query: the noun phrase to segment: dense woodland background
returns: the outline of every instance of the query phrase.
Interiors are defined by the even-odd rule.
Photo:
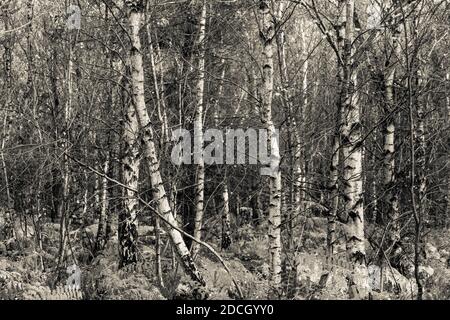
[[[450,299],[450,99],[449,26],[450,2],[446,0],[233,0],[80,0],[76,1],[0,0],[0,146],[0,299],[235,299],[239,298],[322,299]],[[271,137],[280,129],[280,145],[272,145],[272,165],[281,169],[271,176],[260,176],[261,165],[174,165],[171,160],[173,130],[183,128],[195,132],[195,141],[206,147],[202,132],[208,128],[265,128]],[[82,15],[78,28],[77,7]]]

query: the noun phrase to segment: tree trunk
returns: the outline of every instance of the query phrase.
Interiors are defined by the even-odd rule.
[[[164,93],[164,75],[162,67],[160,63],[162,58],[160,56],[159,44],[155,40],[155,47],[152,39],[151,26],[151,22],[147,20],[146,29],[147,33],[147,37],[149,44],[149,54],[150,62],[152,70],[152,74],[155,91],[158,118],[161,123],[161,135],[160,144],[161,148],[166,142],[169,142],[169,126],[167,116],[165,100]],[[158,75],[158,70],[161,74],[161,81],[159,84]],[[148,1],[147,6],[151,3]],[[149,10],[147,7],[147,11]]]
[[[417,121],[415,127],[413,121],[412,126],[414,131],[413,135],[415,140],[411,147],[413,154],[415,148],[417,148],[415,156],[412,159],[412,166],[417,174],[417,186],[413,179],[412,188],[412,192],[414,193],[417,187],[417,205],[414,204],[415,220],[415,237],[414,254],[415,276],[418,289],[417,300],[423,300],[423,285],[420,274],[421,258],[423,247],[423,243],[425,242],[424,235],[425,222],[427,222],[428,216],[425,209],[426,197],[426,189],[427,185],[425,168],[426,164],[425,114],[425,106],[420,96],[416,98]],[[425,73],[417,72],[416,71],[417,85],[416,91],[419,92],[423,90]]]
[[[222,236],[221,247],[225,250],[229,248],[232,242],[231,237],[230,215],[229,210],[229,198],[227,182],[225,177],[223,192],[222,197],[223,195],[223,203],[222,224]]]
[[[119,236],[119,245],[120,267],[136,263],[138,259],[137,254],[138,226],[137,213],[139,209],[139,203],[134,190],[139,190],[140,159],[139,154],[138,139],[139,125],[134,104],[128,96],[129,88],[129,83],[127,79],[123,80],[124,88],[122,98],[125,116],[123,136],[124,146],[124,156],[122,161],[123,167],[122,171],[123,179],[123,184],[130,188],[124,190],[124,207],[119,216],[119,226],[118,230]],[[130,73],[129,66],[126,66],[128,77]]]
[[[336,104],[336,122],[334,135],[332,141],[332,151],[330,167],[330,178],[329,182],[330,198],[330,212],[327,221],[327,247],[328,255],[333,255],[334,251],[334,247],[336,240],[336,221],[339,208],[339,161],[341,149],[341,135],[344,124],[345,116],[343,112],[343,94],[344,68],[339,58],[343,57],[344,51],[345,23],[345,15],[342,13],[345,6],[345,0],[339,0],[339,12],[341,12],[336,30],[336,34],[338,51],[337,75],[336,77],[340,92]]]
[[[307,206],[303,205],[301,208],[301,202],[307,200],[307,194],[305,190],[307,176],[306,173],[306,153],[301,147],[305,134],[305,115],[307,114],[309,105],[308,92],[309,84],[308,80],[309,68],[309,54],[307,51],[307,47],[305,27],[305,19],[300,19],[300,34],[302,51],[302,55],[304,59],[302,66],[302,106],[299,111],[299,123],[296,123],[295,140],[296,147],[295,148],[295,181],[296,179],[295,187],[296,203],[298,207],[296,214],[300,214],[300,211],[305,212]],[[293,115],[293,119],[295,119],[295,112]]]
[[[286,39],[284,27],[281,27],[277,35],[277,43],[278,47],[280,75],[282,87],[282,94],[287,116],[289,136],[292,141],[292,174],[293,180],[292,193],[291,197],[292,201],[291,215],[287,219],[290,221],[289,226],[295,225],[295,220],[301,213],[302,190],[304,185],[304,176],[303,172],[304,164],[302,160],[302,151],[301,147],[302,143],[301,132],[302,123],[298,124],[296,115],[297,111],[293,110],[292,93],[288,74],[286,48],[285,49]],[[303,108],[300,109],[300,118],[303,119],[303,113],[308,102],[306,96],[308,66],[309,62],[306,53],[304,37],[303,22],[300,27],[301,31],[302,49],[303,56],[306,57],[302,67],[302,93],[305,98],[303,101]],[[284,14],[284,1],[280,1],[278,15],[279,23],[284,23],[281,20]],[[289,230],[291,235],[293,230]]]
[[[327,223],[327,247],[328,255],[331,256],[334,254],[334,247],[336,240],[336,221],[339,203],[338,185],[339,173],[338,169],[339,163],[340,141],[339,128],[337,124],[335,133],[332,140],[332,155],[330,167],[330,179],[329,183],[330,197],[330,212],[328,216]],[[338,103],[338,109],[336,115],[340,119],[340,103]]]
[[[69,144],[69,135],[71,123],[73,88],[72,75],[74,71],[73,54],[72,36],[69,36],[68,42],[69,42],[68,64],[66,72],[67,96],[64,111],[64,117],[61,142],[61,148],[63,151],[61,177],[62,175],[61,194],[61,198],[57,210],[57,215],[60,220],[60,242],[59,251],[58,266],[60,268],[65,259],[68,228],[69,223],[68,210],[69,206],[68,202],[70,179],[70,172],[68,152]]]
[[[207,7],[206,0],[203,0],[202,9],[199,24],[199,34],[197,43],[198,61],[198,81],[196,87],[196,94],[195,105],[196,109],[195,113],[194,130],[194,157],[197,168],[196,190],[195,199],[195,215],[194,236],[197,240],[201,240],[202,230],[202,226],[204,211],[204,195],[205,173],[205,167],[203,155],[203,146],[204,142],[203,131],[204,95],[205,79],[205,46],[204,46],[206,31],[206,13]],[[193,258],[195,258],[200,248],[198,242],[193,242],[191,250]]]
[[[259,8],[262,21],[261,25],[262,29],[260,33],[261,41],[263,48],[263,58],[262,65],[263,67],[261,92],[262,108],[262,121],[266,128],[267,132],[268,142],[271,146],[271,161],[270,165],[273,170],[272,174],[269,178],[269,190],[270,195],[269,204],[269,243],[270,265],[271,272],[270,283],[272,289],[276,295],[280,295],[281,285],[281,171],[279,170],[280,160],[280,155],[278,143],[276,141],[276,130],[272,118],[273,79],[273,68],[274,64],[273,59],[273,44],[275,36],[275,25],[270,10],[270,2],[267,0],[260,0],[259,4]]]
[[[7,206],[6,211],[7,213],[5,218],[9,219],[12,223],[13,218],[12,210],[14,206],[13,200],[10,187],[7,165],[4,150],[8,142],[11,129],[12,116],[10,116],[9,107],[12,89],[12,43],[10,39],[4,40],[4,71],[6,91],[7,92],[6,101],[4,108],[3,128],[1,146],[1,163],[3,171],[5,186]],[[4,21],[5,30],[6,32],[10,29],[9,22],[9,7],[6,3],[2,9],[4,10],[2,13]]]
[[[396,71],[401,52],[400,51],[400,45],[397,37],[401,32],[395,28],[392,32],[393,45],[393,52],[392,56],[395,60],[391,63],[388,61],[386,65],[388,69],[384,76],[385,97],[386,103],[385,113],[388,115],[384,130],[384,162],[383,160],[384,169],[385,207],[382,209],[386,211],[385,216],[389,216],[389,221],[392,227],[389,234],[390,240],[388,245],[392,246],[400,240],[399,207],[396,183],[395,154],[395,135],[396,127],[394,110],[396,105],[394,86]]]
[[[358,289],[360,294],[359,298],[366,298],[369,289],[368,284],[368,275],[366,263],[365,238],[364,231],[363,185],[362,166],[362,144],[360,111],[358,86],[357,81],[358,79],[357,72],[354,67],[354,55],[355,23],[354,19],[355,7],[355,0],[346,0],[345,15],[346,13],[346,21],[343,56],[344,70],[343,90],[342,94],[343,108],[343,124],[341,131],[344,168],[344,209],[346,216],[346,226],[345,224],[347,253],[351,262],[355,263],[355,268],[352,280]]]
[[[108,212],[109,203],[108,190],[108,179],[104,176],[101,184],[102,188],[101,199],[101,206],[99,218],[97,234],[96,239],[96,245],[95,252],[97,253],[104,249],[106,242],[106,223]],[[110,153],[108,152],[102,168],[103,173],[107,176],[109,175],[110,161]]]
[[[222,197],[223,201],[222,222],[221,249],[226,250],[230,247],[232,242],[231,233],[231,221],[230,217],[229,200],[229,196],[227,176],[227,172],[226,168],[221,168],[224,172],[223,177],[223,184]],[[214,125],[218,129],[220,125],[219,120],[221,115],[220,110],[220,100],[222,96],[224,88],[224,83],[226,72],[225,60],[226,59],[222,58],[220,63],[222,70],[220,78],[219,87],[217,91],[217,98],[216,98],[213,110]],[[220,167],[217,168],[220,170]]]
[[[444,223],[445,228],[449,228],[450,218],[450,156],[447,162],[448,171],[447,184],[447,204],[445,216],[445,225]],[[446,90],[446,98],[447,116],[447,120],[449,124],[450,122],[450,95],[449,90]],[[446,77],[446,84],[450,83],[450,74],[447,70]]]
[[[347,248],[349,256],[353,261],[365,264],[364,229],[364,221],[362,183],[362,148],[359,97],[357,89],[357,73],[354,69],[353,65],[354,45],[354,0],[346,0],[346,31],[344,49],[344,94],[343,105],[345,117],[342,132],[344,160],[344,206],[348,219],[346,227],[347,235]]]
[[[154,200],[157,202],[159,214],[165,218],[171,224],[178,225],[173,215],[161,177],[158,158],[156,152],[154,138],[153,127],[146,108],[144,92],[144,73],[140,39],[139,34],[142,18],[143,2],[138,0],[136,4],[125,1],[125,5],[128,6],[128,20],[130,31],[131,44],[130,55],[132,73],[131,78],[133,97],[140,128],[142,131],[142,142],[146,161],[148,165]],[[169,227],[169,234],[176,250],[179,259],[186,273],[194,280],[202,285],[206,284],[202,276],[198,270],[186,245],[180,232],[175,229]]]
[[[425,125],[428,100],[427,92],[425,92],[426,97],[417,97],[417,124],[415,133],[417,150],[416,162],[417,166],[418,182],[418,197],[420,214],[424,222],[429,223],[429,216],[426,209],[426,193],[427,189],[426,168],[426,153],[427,151]],[[418,89],[420,92],[425,89],[427,73],[424,70],[417,75],[418,79]]]
[[[12,209],[13,205],[13,201],[11,195],[8,172],[7,167],[4,150],[9,139],[10,130],[11,128],[10,123],[9,114],[8,110],[5,110],[5,113],[3,121],[3,125],[1,147],[1,163],[3,171],[5,186],[7,205],[8,209]]]

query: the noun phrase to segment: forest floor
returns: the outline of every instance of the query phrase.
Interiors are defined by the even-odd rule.
[[[88,244],[95,238],[95,224],[87,228],[84,235],[77,231],[71,232],[72,242],[82,245],[69,246],[69,265],[75,261],[81,270],[81,290],[66,290],[65,285],[69,276],[66,272],[61,272],[59,279],[55,270],[58,253],[58,225],[49,223],[44,231],[44,250],[37,250],[32,240],[25,238],[19,241],[9,240],[0,242],[0,299],[170,299],[174,298],[193,299],[234,299],[239,297],[231,276],[235,278],[243,294],[246,299],[266,299],[269,292],[268,280],[269,276],[267,236],[263,225],[257,228],[242,226],[234,236],[235,241],[227,251],[218,251],[231,271],[231,275],[227,272],[219,261],[205,248],[197,259],[197,264],[207,283],[207,290],[200,293],[173,261],[170,246],[163,245],[162,265],[164,286],[160,286],[156,278],[154,239],[151,226],[140,226],[140,262],[135,266],[118,270],[118,257],[117,237],[112,237],[104,251],[92,258]],[[283,261],[284,299],[338,299],[359,298],[349,295],[348,277],[351,272],[349,265],[338,260],[331,267],[326,263],[321,250],[325,241],[322,222],[317,219],[303,229],[301,248],[293,248]],[[426,246],[426,262],[421,268],[425,289],[425,299],[450,299],[450,270],[448,265],[450,256],[450,230],[430,232]],[[383,292],[380,293],[380,268],[372,263],[368,268],[373,299],[413,299],[415,294],[415,280],[412,276],[407,277],[394,268],[386,266],[384,271]],[[218,248],[219,239],[206,234],[206,241]]]

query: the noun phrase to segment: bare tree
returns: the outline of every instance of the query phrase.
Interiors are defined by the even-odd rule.
[[[204,94],[205,88],[205,45],[207,10],[207,4],[205,0],[203,0],[202,5],[201,14],[199,20],[199,34],[196,43],[196,48],[198,55],[198,80],[196,86],[195,107],[196,105],[194,125],[194,157],[196,161],[197,168],[196,177],[195,206],[195,217],[194,236],[197,240],[201,240],[204,209],[205,166],[203,152],[204,139],[203,134]],[[193,242],[191,251],[194,258],[197,254],[199,249],[199,245],[197,242]]]
[[[269,178],[270,199],[269,202],[269,246],[271,277],[271,285],[276,294],[280,294],[281,284],[281,187],[280,154],[279,147],[276,141],[276,129],[272,117],[273,82],[274,82],[273,70],[274,62],[273,60],[274,44],[276,33],[274,21],[270,9],[270,2],[266,0],[259,1],[259,9],[261,20],[260,38],[263,48],[261,97],[262,121],[267,131],[268,143],[271,147],[271,161],[270,165],[274,170]]]
[[[139,33],[142,21],[143,5],[143,1],[125,1],[125,4],[128,9],[128,22],[130,30],[131,46],[130,52],[131,72],[131,81],[133,100],[141,132],[145,159],[147,163],[153,192],[153,196],[158,206],[159,213],[171,224],[178,225],[173,215],[161,177],[158,158],[156,152],[153,129],[146,107],[144,95],[144,82],[143,59],[141,51],[141,45]],[[194,280],[205,286],[205,281],[194,263],[191,255],[185,243],[181,234],[178,230],[169,227],[169,233],[179,259],[186,273]]]

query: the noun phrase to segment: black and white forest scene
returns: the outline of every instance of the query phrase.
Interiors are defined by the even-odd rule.
[[[450,0],[0,0],[0,300],[174,300],[178,301],[371,300],[450,300]],[[273,305],[231,306],[237,314],[271,314]],[[202,308],[188,310],[182,305],[181,313],[203,312]]]

